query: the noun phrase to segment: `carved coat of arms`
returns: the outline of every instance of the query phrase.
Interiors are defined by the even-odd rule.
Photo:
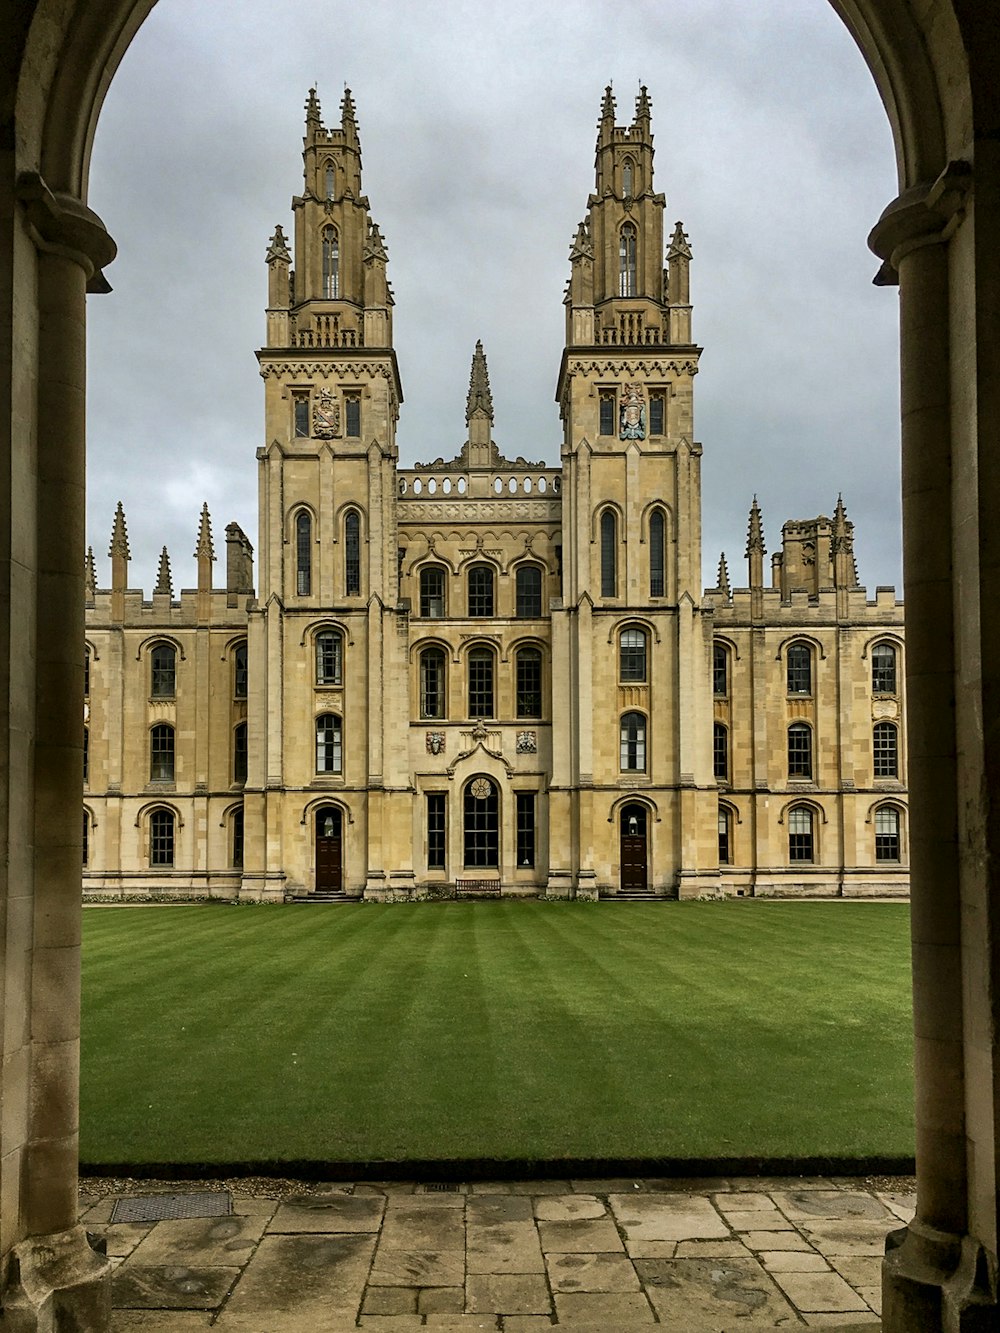
[[[425,738],[426,742],[426,748],[429,753],[436,755],[443,753],[445,749],[445,733],[442,731],[428,731]]]
[[[619,435],[621,440],[641,440],[645,438],[646,428],[646,409],[642,385],[633,381],[626,386],[622,395],[620,410],[620,430]]]
[[[339,434],[340,428],[340,406],[332,390],[328,388],[321,388],[315,400],[313,410],[313,434],[314,438],[327,439],[332,438]]]

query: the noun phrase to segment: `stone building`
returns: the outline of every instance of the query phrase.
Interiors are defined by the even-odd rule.
[[[293,200],[293,243],[278,226],[269,246],[266,345],[257,353],[265,386],[265,446],[259,450],[260,544],[256,595],[250,541],[234,523],[226,529],[226,587],[213,587],[214,542],[206,509],[197,535],[198,586],[175,597],[166,549],[151,600],[128,586],[128,539],[121,507],[113,522],[111,588],[97,589],[93,557],[88,558],[85,889],[103,892],[178,892],[258,899],[321,893],[373,898],[478,893],[567,897],[902,893],[908,890],[902,604],[884,587],[870,600],[858,580],[847,513],[786,524],[765,587],[763,521],[755,498],[749,519],[747,587],[732,587],[724,557],[714,589],[701,584],[700,445],[694,438],[693,398],[700,348],[692,341],[691,248],[679,222],[664,246],[664,196],[654,190],[650,101],[642,88],[629,126],[618,125],[609,88],[599,118],[594,189],[571,247],[564,345],[556,392],[563,427],[560,466],[505,457],[494,437],[494,408],[483,346],[473,354],[464,437],[451,457],[400,468],[396,437],[402,392],[394,348],[386,249],[364,193],[354,101],[345,93],[338,127],[326,129],[314,90],[306,103],[303,192]]]

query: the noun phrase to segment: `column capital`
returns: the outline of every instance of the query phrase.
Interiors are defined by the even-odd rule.
[[[111,290],[102,270],[116,257],[117,248],[98,215],[72,195],[51,191],[41,176],[34,172],[23,172],[18,176],[16,194],[23,208],[33,242],[41,252],[59,254],[79,264],[87,276],[87,291],[91,293],[105,293]]]
[[[869,248],[884,262],[874,281],[876,285],[898,285],[898,269],[900,261],[915,249],[946,242],[964,217],[973,182],[971,162],[960,159],[951,161],[934,182],[923,182],[903,192],[886,207],[868,238]]]

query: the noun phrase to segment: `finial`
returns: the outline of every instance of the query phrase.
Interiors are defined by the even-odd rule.
[[[758,552],[762,555],[766,553],[762,528],[761,513],[758,503],[756,494],[754,494],[749,516],[748,535],[746,553],[747,557],[753,552]]]
[[[96,592],[97,581],[96,576],[96,568],[94,554],[92,545],[88,545],[85,561],[85,589],[87,598],[92,600]]]
[[[613,95],[612,84],[609,82],[605,89],[602,103],[600,120],[603,122],[609,120],[613,123],[615,118],[616,103]]]
[[[717,578],[717,586],[724,595],[727,600],[731,600],[731,589],[730,578],[725,553],[721,551],[719,562]]]
[[[173,592],[171,571],[168,550],[164,544],[160,554],[157,580],[154,589],[154,594],[166,594],[172,597]]]
[[[687,235],[683,229],[682,222],[677,220],[668,250],[668,259],[682,258],[691,259],[692,254]]]
[[[322,123],[320,102],[318,98],[316,88],[312,86],[308,91],[308,96],[305,105],[307,127],[311,125],[317,127],[321,127]]]
[[[122,502],[119,501],[116,508],[110,545],[108,554],[112,557],[119,556],[130,560],[130,554],[126,523]]]
[[[481,340],[477,340],[476,346],[472,361],[467,402],[466,424],[469,424],[474,412],[483,411],[491,423],[494,419],[492,399],[486,360]]]
[[[276,260],[290,262],[291,256],[283,229],[281,225],[276,225],[274,234],[270,241],[266,256],[266,262],[270,263]]]
[[[196,548],[194,555],[198,558],[206,557],[210,560],[214,560],[215,556],[210,517],[207,502],[202,507]]]

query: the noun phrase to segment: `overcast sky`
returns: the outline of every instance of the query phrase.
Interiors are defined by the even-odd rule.
[[[256,459],[263,437],[263,390],[253,353],[263,339],[266,290],[265,248],[277,222],[290,231],[290,198],[300,190],[304,98],[315,83],[327,125],[337,122],[344,84],[355,93],[363,154],[363,185],[389,248],[397,351],[404,392],[398,438],[402,463],[455,454],[462,443],[470,358],[477,338],[484,340],[493,390],[496,439],[505,454],[558,462],[561,435],[554,390],[561,349],[569,245],[592,188],[596,123],[604,85],[613,79],[620,123],[630,122],[640,79],[652,96],[656,187],[667,195],[666,223],[682,218],[693,250],[694,337],[705,349],[695,387],[696,436],[703,443],[703,583],[714,584],[719,551],[726,550],[734,583],[744,585],[747,511],[754,491],[760,496],[769,551],[779,546],[782,521],[830,513],[843,490],[864,584],[900,583],[897,306],[896,291],[870,285],[877,266],[864,238],[897,189],[891,136],[871,78],[846,30],[825,0],[672,0],[560,4],[299,0],[160,0],[126,55],[105,103],[94,152],[90,200],[118,243],[120,255],[108,271],[114,293],[90,299],[89,531],[102,587],[109,582],[108,544],[115,503],[124,501],[133,556],[130,583],[151,592],[161,545],[171,549],[175,590],[195,583],[194,546],[202,500],[210,506],[216,540],[216,582],[224,582],[224,526],[235,519],[257,546]]]

